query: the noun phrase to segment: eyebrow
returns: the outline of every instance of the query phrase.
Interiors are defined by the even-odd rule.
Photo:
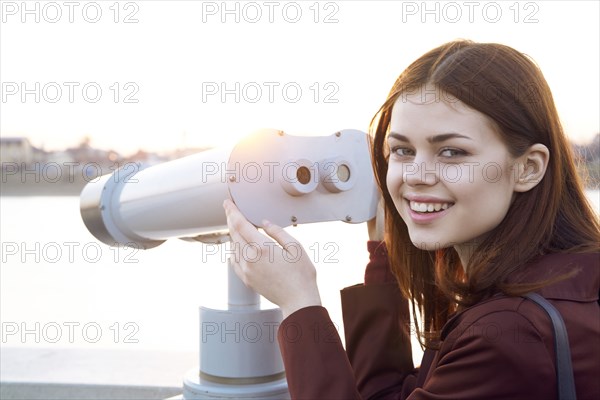
[[[443,142],[450,139],[460,138],[464,139],[473,140],[469,137],[456,133],[446,133],[442,134],[428,137],[425,139],[431,144]],[[395,132],[390,132],[388,136],[398,140],[410,143],[410,140],[405,136]]]

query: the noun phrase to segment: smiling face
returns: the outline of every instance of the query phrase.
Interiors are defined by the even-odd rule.
[[[499,224],[505,216],[510,206],[515,186],[513,168],[515,161],[493,127],[491,120],[479,112],[469,108],[459,101],[448,102],[439,100],[449,98],[438,95],[438,101],[423,103],[419,95],[410,95],[398,98],[393,108],[387,141],[390,155],[387,177],[387,186],[398,212],[407,226],[411,240],[419,249],[432,250],[454,246],[465,266],[469,254],[485,235]]]

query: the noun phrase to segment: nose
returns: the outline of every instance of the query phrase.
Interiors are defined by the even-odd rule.
[[[411,163],[405,163],[403,166],[403,170],[402,177],[404,182],[410,186],[425,185],[431,186],[436,184],[439,180],[440,172],[439,163],[429,162],[415,162]]]

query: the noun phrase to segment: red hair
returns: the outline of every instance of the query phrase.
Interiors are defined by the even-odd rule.
[[[498,292],[514,295],[522,294],[548,284],[551,280],[529,285],[507,283],[507,277],[538,255],[559,252],[593,252],[599,250],[600,230],[598,219],[584,195],[582,183],[578,175],[570,145],[563,132],[550,89],[537,65],[525,55],[507,46],[489,43],[477,43],[462,40],[448,43],[430,51],[411,64],[396,80],[385,102],[373,118],[371,125],[373,163],[376,177],[384,199],[386,214],[386,242],[392,267],[402,291],[412,302],[414,315],[419,309],[424,327],[418,330],[422,344],[431,348],[450,313],[461,307],[468,307]],[[401,95],[422,88],[426,85],[434,85],[443,93],[448,94],[490,118],[495,124],[502,140],[514,157],[521,156],[532,144],[543,143],[550,151],[549,165],[543,178],[532,190],[515,194],[514,200],[502,222],[479,245],[470,260],[466,277],[457,252],[451,247],[432,252],[418,249],[411,243],[406,226],[395,207],[386,184],[388,157],[386,142],[393,105]]]

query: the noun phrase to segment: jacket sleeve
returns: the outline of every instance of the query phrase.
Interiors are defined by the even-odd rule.
[[[292,399],[314,400],[323,399],[361,399],[357,391],[353,371],[345,352],[338,334],[325,308],[317,306],[313,306],[300,309],[289,316],[283,321],[278,331],[278,339],[286,372],[288,387]]]
[[[365,276],[366,284],[353,286],[342,291],[342,304],[346,338],[347,352],[345,352],[336,329],[323,307],[307,307],[297,311],[284,320],[278,331],[278,338],[286,370],[289,391],[293,399],[399,399],[409,394],[414,387],[414,371],[411,354],[407,300],[403,299],[392,275],[388,272],[387,255],[384,249],[370,241],[369,246],[371,253]]]

